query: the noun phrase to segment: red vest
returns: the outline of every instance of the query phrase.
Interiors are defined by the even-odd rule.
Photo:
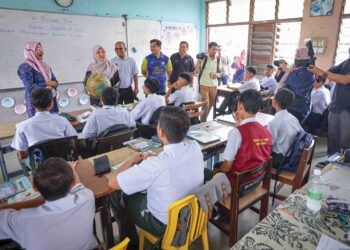
[[[272,146],[272,137],[269,131],[263,126],[257,122],[250,122],[236,127],[239,131],[241,135],[242,139],[240,147],[235,157],[231,170],[227,174],[229,181],[230,179],[231,186],[233,186],[233,177],[235,171],[242,172],[256,167],[269,160],[271,154]],[[245,183],[256,178],[264,172],[262,171],[250,176],[245,178],[241,183]]]

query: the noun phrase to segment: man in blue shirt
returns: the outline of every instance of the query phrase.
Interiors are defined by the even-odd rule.
[[[160,90],[156,94],[162,95],[166,95],[166,86],[167,78],[170,84],[170,77],[172,70],[172,65],[171,61],[168,56],[164,55],[161,51],[161,41],[157,39],[152,39],[150,42],[150,49],[152,53],[146,57],[144,59],[142,63],[141,70],[144,77],[151,78],[157,78],[160,83]]]
[[[295,94],[295,98],[292,104],[288,108],[288,112],[292,113],[301,123],[305,119],[310,111],[311,103],[311,93],[313,88],[313,84],[315,80],[314,74],[308,71],[306,67],[298,67],[291,71],[288,76],[285,82],[285,87],[291,90]],[[307,55],[307,48],[298,48],[297,51],[295,61],[309,58]]]

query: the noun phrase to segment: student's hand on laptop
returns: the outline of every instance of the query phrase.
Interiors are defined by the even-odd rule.
[[[78,161],[73,161],[68,163],[70,164],[70,165],[73,171],[74,177],[74,182],[75,184],[80,183],[80,179],[78,174],[77,173],[75,169],[78,163]]]
[[[145,160],[150,157],[159,155],[155,152],[151,151],[146,151],[148,152],[144,152],[142,155],[143,160]]]

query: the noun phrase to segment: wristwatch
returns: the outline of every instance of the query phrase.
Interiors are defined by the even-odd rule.
[[[326,79],[328,76],[328,72],[324,72],[322,75],[322,77]]]

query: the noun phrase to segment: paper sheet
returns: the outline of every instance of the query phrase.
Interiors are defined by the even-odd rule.
[[[322,235],[320,240],[317,246],[316,250],[350,250],[350,247],[338,241],[333,239],[326,235]]]

